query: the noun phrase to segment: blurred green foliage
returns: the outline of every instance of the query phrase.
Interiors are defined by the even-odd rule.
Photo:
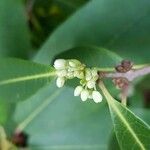
[[[48,37],[50,33],[52,33],[55,28],[56,28],[64,21],[74,12],[86,2],[88,2],[88,0],[26,0],[25,2],[27,11],[30,28],[32,32],[31,33],[32,36],[31,37],[33,45],[35,48],[39,47],[46,39]]]

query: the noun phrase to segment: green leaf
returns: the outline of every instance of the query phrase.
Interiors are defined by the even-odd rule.
[[[8,103],[4,102],[5,101],[0,101],[0,114],[3,114],[1,115],[0,116],[0,124],[2,124],[2,125],[6,122],[8,115],[9,108],[8,110],[9,106],[8,108]]]
[[[131,108],[131,109],[135,114],[141,118],[143,119],[141,120],[143,120],[148,124],[150,124],[150,120],[149,113],[150,115],[150,110],[145,108]]]
[[[118,141],[121,149],[125,150],[129,149],[133,149],[138,150],[136,149],[146,150],[150,148],[150,142],[149,144],[150,138],[150,127],[143,121],[134,114],[128,109],[124,106],[111,97],[111,95],[110,95],[105,87],[101,81],[100,85],[101,89],[103,92],[106,98],[110,109],[112,120],[113,120],[114,128],[117,138]]]
[[[146,123],[150,124],[150,120],[149,113],[150,115],[150,110],[142,108],[131,108],[134,113],[139,117],[143,119]],[[119,145],[115,134],[113,131],[109,145],[109,150],[120,150]]]
[[[54,1],[48,0],[45,1],[37,0],[32,3],[33,4],[34,2],[34,9],[32,9],[32,15],[30,16],[30,22],[32,27],[32,41],[35,47],[39,46],[38,47],[46,40],[47,36],[53,32],[55,28],[57,28],[60,23],[61,23],[80,7],[86,2],[89,2],[86,0],[64,0],[52,0]],[[30,7],[30,2],[28,2],[27,3]],[[31,17],[31,16],[35,16],[33,17]]]
[[[89,46],[87,47],[77,47],[63,52],[56,56],[56,58],[63,58],[68,59],[72,58],[80,60],[83,63],[91,67],[101,67],[105,69],[106,70],[108,68],[113,68],[123,59],[120,56],[115,53],[103,48]]]
[[[48,66],[35,63],[27,61],[16,59],[1,59],[0,62],[0,100],[13,102],[25,99],[29,97],[33,94],[39,89],[45,85],[49,84],[49,83],[54,75],[54,72],[52,68]]]
[[[7,134],[7,135],[11,135],[13,130],[14,133],[15,122],[13,120],[13,115],[16,105],[15,103],[12,103],[8,101],[4,101],[0,100],[0,115],[1,113],[0,118],[0,126],[2,125],[4,127]]]
[[[30,48],[31,50],[31,46],[29,40],[29,32],[27,28],[27,18],[25,15],[25,10],[21,1],[19,0],[0,0],[0,57],[8,56],[23,57],[23,58],[27,57],[27,53]]]
[[[139,1],[135,0],[127,0],[123,1],[117,0],[95,0],[91,1],[81,9],[73,15],[66,21],[53,33],[42,47],[40,51],[35,58],[36,61],[41,62],[46,64],[55,57],[55,56],[64,51],[71,48],[82,45],[86,46],[89,45],[94,45],[106,48],[106,49],[110,49],[118,53],[121,57],[125,58],[130,59],[136,63],[144,63],[149,62],[150,36],[150,16],[149,18],[150,12],[150,1],[148,0]]]
[[[15,125],[13,119],[13,115],[15,108],[16,104],[15,106],[15,103],[13,103],[6,101],[0,101],[0,115],[1,113],[0,118],[0,126],[2,125],[5,129],[9,136],[10,133],[12,133],[12,129],[13,131]]]
[[[120,148],[115,134],[113,130],[110,140],[109,145],[109,146],[108,150],[120,150]]]
[[[80,98],[73,96],[73,88],[64,87],[63,89],[57,89],[55,85],[51,84],[49,87],[45,87],[36,94],[26,101],[20,102],[17,107],[15,115],[15,119],[18,124],[18,129],[23,130],[29,134],[29,139],[30,139],[29,143],[31,148],[36,150],[57,149],[57,150],[62,149],[103,149],[103,150],[107,149],[107,145],[112,127],[108,110],[105,101],[99,104],[95,104],[93,101],[89,100],[86,102],[82,102]]]

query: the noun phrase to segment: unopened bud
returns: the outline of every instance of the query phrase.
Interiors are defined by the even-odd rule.
[[[86,72],[85,77],[87,81],[91,80],[92,78],[92,74],[90,69],[86,69]]]
[[[76,64],[74,62],[70,61],[69,64],[71,67],[76,67]]]
[[[77,86],[74,91],[74,96],[79,96],[81,93],[83,89],[83,87],[81,86]]]
[[[75,59],[71,59],[70,61],[69,59],[69,66],[74,67],[80,66],[81,64],[81,62]]]
[[[93,77],[98,76],[97,70],[95,69],[94,68],[91,72]]]
[[[58,86],[59,88],[64,86],[65,80],[64,78],[60,77],[58,77],[56,81],[57,88]]]
[[[92,93],[92,97],[95,103],[98,103],[102,101],[102,95],[97,91],[93,91]]]
[[[64,69],[66,64],[66,60],[62,59],[57,59],[56,61],[55,59],[54,65],[55,69]]]
[[[67,74],[67,78],[71,79],[74,78],[74,73],[72,72],[68,72]]]
[[[87,82],[87,87],[90,89],[94,88],[96,83],[94,82],[96,81],[91,80]]]
[[[86,101],[88,99],[89,95],[89,94],[88,90],[83,90],[81,93],[81,99],[82,101]]]

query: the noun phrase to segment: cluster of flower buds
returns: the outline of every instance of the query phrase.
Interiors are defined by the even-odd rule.
[[[98,76],[97,71],[95,68],[89,69],[91,68],[85,68],[85,65],[80,62],[80,61],[73,59],[63,60],[65,59],[57,59],[56,61],[55,59],[54,66],[56,70],[56,73],[58,77],[56,83],[56,84],[59,88],[62,87],[67,79],[71,79],[75,77],[79,78],[80,80],[80,84],[82,85],[77,86],[74,91],[74,96],[81,96],[81,100],[84,101],[86,101],[89,97],[89,99],[93,99],[96,103],[98,103],[102,101],[102,96],[96,89],[96,81],[98,80]]]
[[[75,77],[80,78],[78,79],[82,79],[84,75],[83,72],[83,71],[85,67],[85,65],[83,64],[81,64],[81,62],[77,60],[73,59],[66,60],[62,59],[57,59],[56,61],[55,59],[54,66],[55,70],[56,68],[56,73],[58,77],[56,83],[59,88],[63,86],[66,80],[67,79],[71,79]]]
[[[81,96],[81,100],[84,101],[86,101],[89,97],[89,99],[93,99],[94,101],[94,102],[98,103],[102,101],[102,96],[96,89],[96,81],[98,80],[98,76],[97,71],[96,69],[92,69],[88,68],[86,69],[85,70],[84,77],[80,82],[81,85],[76,87],[74,91],[74,96],[79,96],[79,95]]]

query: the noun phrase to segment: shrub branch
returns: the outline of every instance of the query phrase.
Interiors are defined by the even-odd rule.
[[[109,73],[107,72],[108,73],[103,73],[103,77],[110,78],[125,78],[129,81],[131,82],[132,81],[136,78],[139,77],[150,74],[150,66],[147,66],[142,68],[134,70],[133,69],[127,72],[123,73],[117,72]],[[101,75],[101,72],[100,73]]]

